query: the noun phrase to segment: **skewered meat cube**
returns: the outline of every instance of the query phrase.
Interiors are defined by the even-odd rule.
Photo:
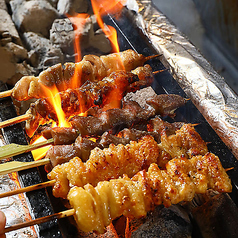
[[[69,120],[72,126],[72,127],[79,131],[81,135],[100,135],[104,132],[115,127],[121,127],[119,126],[129,127],[133,124],[140,123],[138,122],[146,121],[160,112],[164,115],[171,110],[173,111],[180,106],[184,105],[185,102],[183,98],[177,95],[163,94],[157,97],[149,99],[150,101],[157,102],[158,105],[161,98],[164,103],[165,97],[170,102],[166,104],[169,105],[170,110],[168,110],[164,107],[164,111],[162,110],[159,111],[154,109],[152,106],[146,109],[141,108],[138,103],[132,101],[128,101],[124,102],[122,110],[121,108],[114,109],[110,109],[106,111],[100,112],[97,113],[97,117],[93,116],[84,117],[80,116],[75,116]]]
[[[213,189],[219,192],[231,192],[232,188],[230,179],[222,166],[218,157],[211,153],[201,156],[195,156],[190,160],[182,158],[173,159],[167,163],[165,170],[160,170],[156,164],[151,164],[147,173],[145,170],[138,172],[131,180],[128,176],[108,181],[102,181],[94,188],[90,183],[82,187],[76,187],[71,188],[67,197],[72,207],[75,211],[75,218],[78,228],[86,232],[94,230],[100,233],[104,232],[106,227],[116,218],[122,215],[138,218],[146,215],[147,212],[153,210],[155,206],[162,204],[166,207],[184,201],[191,201],[196,193],[204,193],[209,189]]]

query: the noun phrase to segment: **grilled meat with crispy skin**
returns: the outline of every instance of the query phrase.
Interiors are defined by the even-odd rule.
[[[84,56],[81,62],[75,63],[67,63],[63,66],[59,64],[53,66],[40,73],[38,77],[30,76],[25,76],[18,81],[13,89],[12,96],[16,99],[20,101],[24,100],[28,100],[32,98],[42,98],[47,96],[44,92],[42,85],[49,87],[55,85],[59,91],[64,91],[69,88],[77,88],[84,84],[87,80],[92,81],[98,81],[109,75],[113,72],[119,70],[131,71],[132,70],[139,66],[141,66],[145,63],[146,59],[143,55],[139,54],[134,51],[130,49],[119,53],[108,54],[108,55],[99,57],[94,55],[88,55]]]
[[[125,146],[120,144],[116,146],[112,144],[109,147],[102,150],[98,148],[92,149],[89,159],[86,163],[83,163],[81,159],[77,158],[72,159],[67,163],[54,167],[52,171],[48,174],[48,178],[52,180],[55,179],[56,181],[53,191],[54,196],[59,197],[63,197],[65,198],[69,189],[69,184],[78,186],[82,186],[87,183],[95,185],[102,180],[107,180],[111,178],[116,178],[121,175],[126,174],[130,177],[143,168],[147,168],[152,163],[157,163],[160,167],[164,167],[167,162],[173,158],[178,157],[188,158],[191,154],[191,151],[196,151],[196,155],[203,155],[208,152],[206,144],[190,124],[184,125],[176,133],[176,135],[171,135],[165,138],[161,136],[162,142],[158,145],[156,141],[152,137],[148,135],[139,140],[139,142],[131,141],[131,143]],[[181,147],[176,147],[177,153],[172,152],[172,155],[161,146],[170,147],[165,143],[178,143]]]
[[[88,183],[95,185],[100,181],[118,177],[127,174],[130,178],[136,173],[144,168],[147,169],[151,163],[159,163],[159,148],[153,138],[149,136],[145,136],[138,143],[133,141],[129,144],[125,146],[119,144],[118,146],[112,145],[102,150],[98,148],[92,150],[89,158],[86,163],[83,163],[81,159],[77,157],[62,165],[58,165],[47,175],[50,180],[56,179],[56,182],[53,188],[53,193],[55,197],[61,197],[66,198],[71,185],[82,186]]]
[[[90,183],[82,187],[76,187],[71,188],[67,197],[71,205],[75,210],[75,218],[78,228],[86,232],[94,230],[100,233],[104,232],[106,227],[116,218],[122,215],[138,218],[146,215],[147,212],[153,210],[155,206],[162,204],[167,208],[172,204],[176,204],[182,201],[191,201],[196,193],[205,193],[207,189],[211,188],[219,192],[231,192],[232,189],[231,182],[220,162],[219,158],[209,152],[205,156],[196,156],[189,160],[183,158],[173,159],[167,163],[165,170],[160,170],[156,164],[151,164],[147,172],[144,170],[139,172],[131,179],[127,176],[112,180],[99,182],[95,188]]]

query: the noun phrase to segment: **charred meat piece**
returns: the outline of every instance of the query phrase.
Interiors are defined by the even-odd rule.
[[[166,97],[171,103],[169,105],[170,112],[174,106],[173,112],[177,108],[178,104],[172,102],[171,97],[173,100],[175,95],[172,95],[162,94],[157,97],[153,99],[152,107],[149,107],[146,109],[141,108],[137,102],[131,101],[127,101],[123,103],[123,107],[115,109],[110,109],[106,111],[102,111],[98,110],[98,114],[94,113],[95,116],[88,116],[87,118],[80,116],[75,116],[69,120],[72,126],[72,127],[79,131],[81,135],[100,135],[104,132],[115,127],[130,127],[135,124],[145,121],[159,113],[165,114],[169,111],[165,108],[158,110],[153,108],[153,106],[159,104],[160,98],[164,101]],[[183,101],[184,106],[184,99],[178,95],[177,100]]]
[[[154,108],[157,114],[164,116],[170,115],[171,117],[174,116],[174,111],[185,104],[185,99],[178,95],[172,94],[171,93],[169,98],[166,97],[166,94],[161,94],[163,95],[155,95],[147,99],[146,102],[148,104]]]
[[[75,89],[69,89],[63,92],[60,92],[59,94],[61,98],[61,105],[64,112],[67,118],[87,111],[90,108],[96,105],[102,107],[111,103],[111,100],[120,104],[120,101],[127,92],[127,89],[130,84],[136,81],[140,80],[137,75],[129,72],[122,71],[118,71],[113,73],[109,76],[98,82],[92,82],[88,81],[83,85],[79,88]],[[51,120],[58,121],[57,116],[54,110],[51,105],[47,100],[47,98],[43,99],[39,99],[34,103],[32,103],[29,109],[26,113],[31,115],[31,119],[27,120],[25,128],[27,133],[30,138],[35,131],[42,122],[46,122]],[[146,67],[145,71],[148,70],[152,70],[151,68]]]
[[[75,157],[80,157],[83,162],[87,161],[89,157],[91,150],[92,150],[97,147],[102,149],[103,148],[100,144],[86,138],[81,138],[83,137],[78,136],[74,144],[70,145],[57,145],[51,146],[49,150],[47,152],[45,158],[49,158],[51,162],[51,164],[46,165],[46,171],[50,172],[54,166],[65,163],[69,161]]]
[[[148,211],[154,210],[155,207],[162,204],[166,207],[176,204],[183,201],[191,201],[196,193],[205,193],[210,188],[220,192],[231,192],[232,188],[231,182],[220,162],[218,157],[208,152],[205,156],[196,156],[189,160],[184,158],[174,159],[168,162],[165,170],[160,170],[156,164],[151,164],[147,172],[144,170],[139,172],[130,179],[127,175],[122,178],[114,179],[107,181],[100,181],[95,188],[90,183],[81,188],[76,186],[70,189],[67,197],[72,207],[76,211],[74,216],[77,223],[78,228],[86,232],[95,230],[99,233],[104,233],[106,227],[116,218],[122,215],[129,217],[133,217],[138,218],[146,215]]]
[[[51,163],[46,165],[45,168],[47,172],[51,171],[52,168],[59,164],[62,164],[67,162],[74,158],[75,156],[81,157],[82,153],[81,154],[81,150],[79,147],[72,145],[54,145],[56,146],[51,146],[47,152],[45,158],[46,158],[50,159]]]
[[[70,144],[74,143],[79,134],[76,130],[72,128],[60,127],[55,127],[53,128],[47,128],[42,131],[41,134],[47,139],[53,138],[55,146],[56,145],[61,145]]]
[[[176,122],[170,123],[164,120],[163,120],[159,117],[155,117],[150,120],[148,126],[148,131],[151,131],[157,134],[160,137],[156,140],[159,142],[160,142],[160,138],[162,131],[163,133],[165,132],[167,136],[174,134],[176,133],[174,132],[178,130],[186,123],[182,122]]]

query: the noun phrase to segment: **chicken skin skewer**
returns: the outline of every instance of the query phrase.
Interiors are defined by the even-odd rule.
[[[208,152],[206,144],[192,126],[184,124],[176,133],[176,135],[172,135],[168,137],[161,137],[164,143],[157,144],[153,137],[148,135],[139,140],[138,142],[132,141],[128,145],[124,146],[120,144],[116,146],[111,144],[108,148],[100,149],[97,147],[92,150],[88,160],[84,164],[80,158],[76,157],[72,159],[68,162],[57,166],[48,174],[48,179],[56,181],[53,188],[53,195],[56,197],[61,197],[66,198],[68,192],[71,186],[82,186],[89,183],[95,186],[99,181],[112,179],[126,174],[131,177],[139,171],[143,169],[147,169],[151,163],[157,163],[161,168],[169,160],[175,157],[180,157],[189,158],[195,155],[203,155]],[[166,145],[168,143],[180,144],[181,148],[177,148],[177,155],[173,152],[173,157],[160,145],[162,144]]]
[[[221,192],[231,192],[232,188],[230,179],[222,166],[218,157],[211,153],[202,156],[193,156],[190,160],[183,158],[178,158],[170,160],[166,165],[166,170],[161,170],[155,163],[151,164],[147,172],[144,170],[139,172],[131,178],[125,175],[123,178],[113,179],[109,181],[100,181],[95,188],[90,183],[81,188],[76,186],[70,189],[67,197],[71,205],[75,212],[74,216],[78,227],[81,231],[88,232],[93,230],[103,234],[106,227],[116,218],[122,215],[129,217],[139,218],[146,215],[148,211],[153,210],[155,206],[163,204],[166,207],[184,201],[191,201],[196,193],[205,193],[207,189],[212,189]]]
[[[144,55],[139,54],[134,51],[130,49],[119,53],[114,53],[106,55],[101,56],[91,55],[87,55],[83,57],[82,61],[75,63],[65,63],[64,65],[58,64],[51,67],[40,73],[38,77],[30,76],[24,76],[18,81],[13,89],[3,93],[0,97],[11,96],[19,101],[28,100],[34,98],[40,98],[45,97],[44,91],[42,89],[42,85],[48,87],[55,85],[59,91],[64,91],[70,88],[77,88],[84,84],[88,80],[94,82],[100,81],[105,77],[109,76],[112,72],[120,70],[130,71],[140,66],[143,66],[146,61],[155,56],[147,57],[142,56]]]

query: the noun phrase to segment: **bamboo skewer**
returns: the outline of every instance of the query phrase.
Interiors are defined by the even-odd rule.
[[[2,198],[11,196],[16,195],[22,193],[33,191],[39,189],[53,186],[56,181],[55,180],[51,180],[49,181],[37,184],[31,186],[25,187],[18,189],[6,192],[0,194],[0,198]]]
[[[0,129],[1,129],[8,126],[18,123],[31,119],[32,116],[29,114],[25,114],[18,116],[14,118],[13,118],[0,122]]]
[[[4,98],[12,95],[13,90],[9,90],[1,92],[0,93],[0,98]]]
[[[31,151],[48,145],[53,144],[54,141],[52,137],[51,139],[41,142],[40,142],[36,144],[27,145],[11,144],[0,147],[0,160],[1,160],[17,155]]]
[[[27,222],[16,224],[6,228],[5,229],[3,233],[3,234],[9,232],[23,228],[39,224],[47,222],[55,219],[59,219],[71,216],[75,214],[75,210],[74,209],[70,209],[62,212],[57,213],[43,217]]]
[[[46,158],[46,159],[37,160],[37,161],[26,162],[14,161],[8,162],[1,164],[0,165],[0,175],[8,174],[9,173],[16,172],[32,168],[45,165],[50,163],[50,159]]]

